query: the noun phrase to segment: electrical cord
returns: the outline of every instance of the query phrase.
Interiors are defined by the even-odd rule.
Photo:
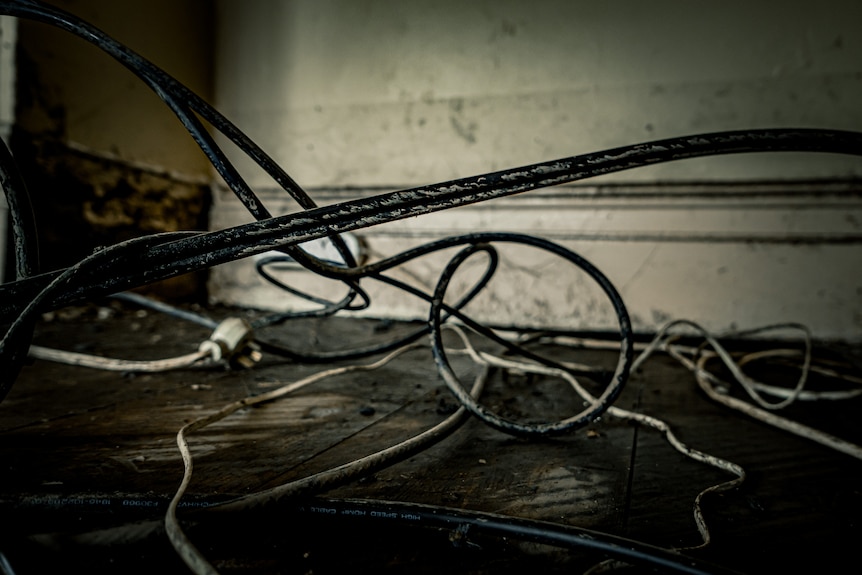
[[[106,358],[92,355],[53,349],[31,344],[28,355],[32,358],[103,370],[126,372],[161,372],[187,368],[201,364],[204,360],[212,358],[208,351],[198,351],[173,358],[141,361]]]
[[[314,475],[208,508],[208,512],[228,512],[243,511],[274,504],[286,498],[294,498],[332,488],[396,463],[440,441],[449,435],[468,418],[465,408],[460,408],[442,422],[415,436],[383,450]],[[169,539],[179,555],[194,573],[201,575],[214,575],[216,571],[191,542],[182,530],[176,515],[177,507],[191,480],[193,469],[193,460],[186,436],[218,421],[243,408],[275,400],[322,379],[352,372],[378,369],[403,353],[417,349],[417,345],[402,348],[371,364],[332,368],[257,396],[249,397],[227,405],[218,411],[189,423],[178,432],[177,442],[184,464],[184,474],[181,484],[169,505],[165,518],[165,527]],[[483,369],[477,377],[472,391],[477,395],[481,393],[488,371]]]
[[[511,234],[469,234],[405,252],[376,264],[358,265],[338,233],[596,176],[669,161],[722,154],[776,151],[811,151],[862,156],[862,134],[838,130],[772,129],[700,134],[632,145],[319,207],[270,157],[229,121],[179,82],[96,28],[59,9],[34,0],[10,0],[0,5],[0,13],[39,21],[67,30],[100,48],[128,68],[155,91],[185,127],[227,185],[257,222],[211,232],[184,232],[147,236],[105,248],[64,270],[39,274],[30,200],[5,146],[0,147],[0,180],[13,213],[13,231],[18,279],[0,287],[0,322],[12,321],[0,344],[0,401],[5,397],[17,376],[37,312],[277,249],[311,272],[344,282],[349,292],[341,301],[331,302],[292,290],[323,307],[308,314],[324,316],[367,307],[371,303],[359,282],[372,277],[430,302],[429,326],[389,343],[350,350],[302,354],[271,343],[259,344],[266,351],[305,361],[359,358],[390,351],[396,356],[409,343],[428,333],[439,374],[462,404],[458,416],[463,421],[468,411],[502,432],[524,435],[559,433],[585,424],[606,412],[657,428],[680,452],[717,468],[726,463],[738,478],[702,492],[695,501],[696,520],[706,545],[710,538],[698,510],[702,494],[734,486],[744,478],[744,472],[729,463],[685,447],[662,421],[624,412],[613,406],[630,372],[660,347],[693,369],[702,389],[713,398],[779,425],[800,430],[770,413],[806,396],[803,388],[810,369],[810,339],[807,344],[803,368],[796,386],[774,403],[762,398],[770,389],[749,378],[713,338],[706,337],[715,354],[701,353],[696,361],[659,337],[633,362],[633,338],[627,312],[616,290],[598,270],[576,254],[541,239]],[[551,252],[586,272],[601,287],[615,310],[620,326],[620,358],[610,378],[595,370],[551,362],[481,326],[463,310],[496,273],[494,243],[518,242]],[[441,333],[450,317],[541,367],[530,367],[566,378],[578,393],[587,393],[574,377],[578,371],[607,385],[598,398],[588,394],[586,410],[562,421],[527,426],[502,418],[478,403],[478,393],[468,392],[452,371]],[[318,491],[399,459],[452,431],[435,428],[403,444],[312,477],[216,507],[223,511],[240,510]],[[220,148],[204,123],[221,133],[269,174],[305,211],[273,218]],[[266,395],[232,404],[183,428],[177,436],[186,471],[165,520],[170,539],[184,559],[208,573],[211,567],[185,538],[176,518],[176,507],[191,478],[192,462],[184,436],[245,406],[281,397]],[[386,270],[444,246],[463,246],[444,268],[432,295],[387,276]],[[443,302],[451,279],[460,266],[477,253],[486,253],[490,262],[483,277],[456,303]],[[759,408],[718,393],[704,365],[714,356],[721,359]],[[330,236],[346,265],[336,265],[303,252],[299,243]],[[820,439],[859,458],[859,449],[820,435]],[[302,315],[290,313],[270,316],[258,328]],[[337,369],[369,369],[386,359],[371,364]],[[220,353],[220,345],[207,345],[213,356]],[[473,390],[482,387],[478,378]]]
[[[314,519],[329,524],[339,522],[357,527],[356,534],[360,536],[377,527],[402,527],[406,530],[433,529],[448,531],[453,544],[469,544],[472,537],[491,536],[552,546],[573,551],[587,552],[608,557],[618,566],[639,565],[662,573],[683,573],[691,575],[732,575],[736,571],[671,550],[612,534],[576,526],[534,519],[513,517],[494,513],[401,501],[358,499],[340,499],[317,496],[284,502],[272,511],[282,519]],[[147,520],[123,526],[66,535],[64,541],[91,548],[114,547],[147,539],[164,533],[163,522]],[[212,515],[208,513],[219,501],[201,501],[201,507],[191,512],[195,522],[220,519],[214,526],[230,528],[235,514]],[[40,534],[29,537],[33,541],[51,545],[54,534]]]
[[[412,526],[445,528],[467,539],[474,534],[484,534],[555,546],[573,550],[586,550],[610,557],[630,565],[638,565],[663,572],[696,575],[729,575],[735,571],[686,556],[673,551],[605,533],[557,523],[517,518],[498,514],[414,503],[356,499],[340,499],[320,498],[299,504],[296,509],[301,513],[329,520],[359,521],[372,525],[389,522]]]
[[[729,473],[735,475],[734,479],[706,488],[697,495],[694,504],[694,519],[703,542],[699,545],[687,549],[694,549],[707,546],[711,539],[710,533],[702,511],[701,501],[706,495],[728,490],[739,486],[745,479],[746,474],[741,466],[709,454],[690,448],[677,438],[668,424],[660,419],[614,406],[609,406],[606,413],[613,417],[645,425],[661,433],[669,444],[679,452],[691,459]],[[467,352],[475,362],[479,364],[521,372],[562,378],[567,381],[577,394],[591,405],[596,405],[601,401],[588,392],[569,371],[541,365],[501,358],[485,352],[479,352],[463,337]]]
[[[218,322],[203,315],[178,308],[174,306],[131,292],[121,292],[111,295],[112,298],[130,303],[177,318],[197,324],[207,328],[213,330],[218,326]]]
[[[143,248],[179,237],[183,237],[198,232],[169,232],[131,239],[100,250],[68,268],[58,275],[33,298],[10,325],[0,341],[0,365],[4,365],[8,368],[0,371],[0,402],[5,397],[15,380],[21,363],[16,361],[15,354],[19,352],[19,344],[25,334],[35,323],[35,317],[40,305],[54,293],[62,289],[80,273],[85,272],[88,268],[109,265],[117,253],[124,253],[137,248]]]

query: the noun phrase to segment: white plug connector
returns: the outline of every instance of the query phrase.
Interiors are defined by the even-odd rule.
[[[250,368],[262,358],[259,346],[253,341],[253,328],[246,320],[236,317],[231,317],[222,321],[211,334],[209,339],[200,344],[199,350],[210,355],[214,361],[226,360],[233,368]]]

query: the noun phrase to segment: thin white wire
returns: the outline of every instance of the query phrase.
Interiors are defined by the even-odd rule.
[[[862,394],[862,386],[854,389],[817,391],[803,390],[798,395],[796,400],[805,401],[829,400],[835,401],[855,398]],[[737,361],[737,365],[741,368],[748,364],[766,358],[783,357],[787,358],[801,356],[801,351],[793,349],[773,349],[749,353],[743,356]],[[836,370],[812,363],[808,368],[810,373],[814,373],[835,379],[839,379],[851,384],[862,385],[862,378],[856,377],[850,374],[842,374]],[[789,397],[791,393],[787,388],[768,384],[757,384],[756,388],[760,391],[778,397]]]
[[[773,413],[762,409],[718,391],[714,385],[723,383],[704,368],[706,363],[711,357],[705,354],[695,363],[689,359],[681,356],[676,358],[687,365],[694,373],[699,387],[713,400],[725,406],[741,412],[753,418],[783,430],[813,441],[830,448],[858,459],[862,460],[862,447],[832,435],[777,415]],[[668,352],[673,353],[672,348]]]
[[[741,466],[715,456],[690,448],[677,438],[667,423],[655,417],[622,409],[611,405],[605,412],[614,417],[639,423],[659,431],[672,447],[684,455],[696,461],[735,475],[734,479],[706,488],[696,496],[694,504],[694,517],[697,528],[702,538],[702,543],[689,549],[704,547],[710,543],[711,536],[702,511],[701,502],[706,495],[731,489],[742,483],[745,478],[745,471]],[[584,400],[593,403],[597,401],[578,381],[572,374],[567,371],[530,362],[509,360],[483,352],[477,352],[467,340],[467,353],[478,363],[483,363],[490,366],[507,369],[515,369],[525,372],[562,378],[567,381]]]
[[[31,344],[28,354],[31,358],[103,370],[129,372],[160,372],[186,368],[203,363],[211,354],[206,351],[200,351],[172,358],[153,360],[130,360],[107,358],[93,355],[54,349]]]
[[[198,575],[218,575],[218,571],[205,558],[188,538],[179,524],[176,513],[178,505],[187,489],[193,475],[193,459],[186,436],[205,427],[221,420],[241,409],[277,399],[323,379],[350,372],[377,369],[403,353],[418,346],[402,347],[379,360],[370,364],[339,367],[322,371],[284,386],[256,396],[250,396],[226,405],[216,412],[192,421],[181,428],[177,435],[177,444],[184,464],[184,474],[180,485],[169,504],[165,517],[165,525],[168,538],[177,552],[191,570]]]
[[[191,480],[193,469],[193,458],[185,436],[218,421],[244,407],[274,400],[317,381],[345,373],[378,369],[404,352],[423,347],[419,344],[412,344],[398,349],[374,363],[329,369],[260,395],[243,399],[227,405],[218,411],[187,424],[177,433],[177,443],[184,463],[184,474],[179,488],[169,504],[165,519],[166,532],[171,543],[190,569],[197,575],[218,575],[215,569],[186,536],[177,519],[176,512],[179,503]],[[467,416],[467,410],[462,406],[454,413],[428,430],[392,446],[325,471],[260,492],[252,494],[209,508],[208,511],[225,512],[240,511],[273,503],[289,495],[296,495],[305,491],[320,491],[348,477],[372,470],[376,466],[382,466],[404,454],[425,446],[445,436],[462,422]],[[477,396],[481,393],[487,374],[486,368],[477,377],[471,392]]]
[[[649,345],[633,363],[632,368],[632,373],[656,351],[667,345],[667,333],[672,329],[678,326],[687,326],[698,332],[709,344],[728,369],[750,397],[764,409],[773,410],[782,409],[795,401],[804,388],[809,372],[811,361],[811,335],[809,330],[806,326],[799,324],[784,324],[769,326],[745,332],[749,334],[777,329],[790,328],[801,330],[804,334],[805,352],[803,364],[799,378],[796,385],[787,397],[776,403],[771,403],[762,398],[757,388],[761,383],[754,380],[744,373],[729,353],[712,334],[695,322],[683,319],[669,322],[662,327]]]
[[[801,328],[806,335],[805,359],[801,368],[802,372],[797,385],[779,405],[766,403],[767,409],[762,409],[718,391],[715,385],[721,385],[721,381],[705,369],[706,362],[717,357],[721,359],[724,364],[737,380],[752,397],[759,397],[756,391],[752,394],[753,387],[760,382],[755,382],[743,373],[740,366],[712,335],[696,323],[686,320],[677,320],[664,326],[648,347],[633,364],[633,371],[655,350],[662,348],[686,367],[693,373],[700,388],[713,400],[770,425],[816,442],[858,459],[862,459],[862,447],[821,431],[774,414],[770,411],[787,405],[800,397],[811,366],[811,347],[808,329],[796,324],[787,324],[793,327]],[[713,349],[711,353],[702,353],[697,362],[685,356],[672,346],[667,344],[667,332],[672,328],[684,324],[700,332]],[[762,331],[784,326],[770,326],[757,331]],[[764,402],[757,402],[763,407]]]

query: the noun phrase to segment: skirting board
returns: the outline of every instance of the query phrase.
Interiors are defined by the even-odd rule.
[[[851,181],[757,182],[576,185],[558,187],[358,230],[362,258],[372,261],[439,238],[471,232],[513,232],[538,236],[569,248],[599,268],[621,293],[637,331],[652,332],[670,319],[690,319],[720,333],[791,321],[808,325],[818,339],[862,340],[862,183]],[[564,260],[538,249],[499,244],[500,268],[489,288],[467,308],[472,317],[497,325],[580,330],[614,329],[615,316],[600,290]],[[208,289],[213,302],[273,310],[304,310],[313,306],[270,285],[257,275],[252,258],[213,268]],[[361,285],[370,292],[373,305],[358,316],[400,319],[427,318],[428,303],[369,279]],[[454,249],[412,261],[389,273],[393,276],[430,292]],[[337,301],[345,292],[344,286],[290,266],[272,272],[294,287]],[[210,228],[218,229],[249,221],[250,216],[227,190],[217,189]],[[319,206],[378,193],[389,189],[312,190]],[[450,294],[469,287],[488,259],[476,255],[460,269]],[[298,210],[283,191],[265,190],[258,195],[274,215]]]

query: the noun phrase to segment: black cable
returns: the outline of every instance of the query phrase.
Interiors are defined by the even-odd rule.
[[[39,253],[35,217],[30,196],[13,157],[5,142],[0,139],[0,186],[4,192],[8,208],[14,249],[15,277],[20,280],[36,274],[39,270]],[[13,382],[25,363],[35,327],[35,318],[21,324],[19,328],[19,336],[0,349],[0,365]],[[0,401],[4,397],[3,386],[0,382]]]
[[[45,302],[46,307],[54,308],[85,299],[108,294],[250,256],[339,233],[563,183],[567,183],[595,176],[663,162],[722,154],[785,151],[816,151],[862,156],[862,133],[832,130],[802,129],[765,129],[707,134],[674,138],[633,145],[416,188],[348,201],[205,233],[150,248],[131,261],[118,257],[111,274],[96,270],[81,276],[69,289]],[[0,286],[0,321],[13,317],[58,271]],[[326,275],[330,268],[320,262],[313,270]]]
[[[4,192],[9,212],[14,250],[14,255],[16,278],[20,279],[35,275],[39,270],[39,262],[38,239],[34,212],[31,199],[24,181],[18,169],[15,161],[5,142],[0,139],[0,185]]]
[[[451,391],[463,406],[488,425],[508,434],[533,436],[561,433],[587,424],[602,414],[620,394],[627,380],[633,357],[634,338],[629,317],[621,297],[608,279],[595,267],[580,256],[563,247],[543,239],[525,235],[488,233],[477,235],[488,241],[521,243],[543,249],[569,261],[573,265],[585,272],[600,287],[610,300],[618,319],[620,331],[620,357],[615,371],[602,394],[598,397],[596,402],[588,406],[580,413],[560,421],[538,424],[523,424],[503,418],[480,404],[463,386],[448,361],[442,339],[442,305],[449,283],[458,267],[482,247],[478,244],[465,248],[452,259],[439,278],[432,302],[430,318],[432,348],[438,371]]]
[[[469,536],[474,533],[537,543],[575,550],[589,551],[630,564],[656,569],[661,572],[694,575],[730,575],[737,572],[665,549],[615,535],[568,525],[532,519],[519,518],[492,513],[415,503],[375,500],[318,498],[295,506],[297,512],[323,519],[360,522],[364,525],[394,524],[415,527],[448,529]]]
[[[468,540],[474,536],[487,536],[541,544],[569,550],[595,554],[634,565],[655,569],[660,572],[693,575],[739,575],[736,571],[671,550],[602,531],[542,520],[509,516],[496,513],[401,501],[313,497],[283,501],[266,509],[253,511],[252,522],[273,513],[284,519],[291,516],[357,526],[357,534],[364,536],[375,533],[377,528],[397,528],[406,533],[409,529],[443,529]],[[108,507],[128,514],[130,518],[139,520],[127,526],[117,525],[107,530],[77,533],[73,540],[79,545],[101,547],[128,544],[163,532],[163,522],[143,519],[146,512],[157,510],[160,514],[168,504],[167,498],[140,499],[141,505],[126,505],[139,500],[100,495],[100,500],[109,501]],[[192,531],[199,526],[218,528],[223,524],[228,528],[237,521],[236,513],[219,510],[223,499],[202,498],[194,500],[184,511],[184,521]],[[13,518],[21,520],[15,514],[31,516],[45,510],[53,513],[64,510],[49,498],[38,502],[28,501],[11,510]],[[72,506],[68,509],[79,517],[86,510]]]
[[[59,290],[66,289],[79,273],[85,273],[89,268],[96,267],[100,268],[110,261],[116,252],[127,252],[134,249],[146,248],[154,244],[176,238],[199,232],[167,232],[162,234],[155,234],[132,239],[104,248],[58,274],[27,304],[8,327],[0,342],[0,365],[5,366],[0,372],[0,402],[4,399],[17,377],[19,362],[15,356],[28,347],[35,318],[43,301]]]

